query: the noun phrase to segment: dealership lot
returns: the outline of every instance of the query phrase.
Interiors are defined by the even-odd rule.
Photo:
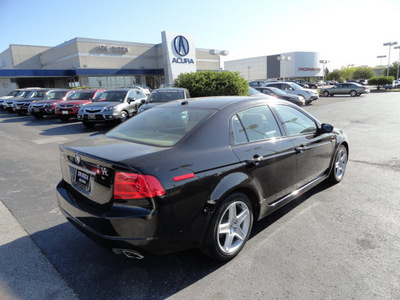
[[[323,97],[304,108],[322,121],[330,123],[345,130],[350,140],[350,158],[346,175],[342,183],[335,186],[324,185],[317,187],[255,225],[252,236],[241,254],[230,262],[223,264],[212,261],[194,250],[160,257],[148,257],[140,261],[114,255],[108,250],[101,248],[68,223],[56,206],[55,187],[61,177],[59,163],[58,144],[104,132],[110,127],[100,126],[86,130],[79,121],[62,122],[54,118],[38,120],[30,116],[18,116],[0,110],[0,137],[2,141],[0,148],[0,177],[1,201],[12,215],[10,220],[18,222],[27,234],[20,233],[16,239],[10,238],[0,246],[0,255],[8,259],[0,264],[0,288],[22,299],[33,298],[74,299],[108,298],[127,299],[170,298],[183,299],[229,298],[250,299],[395,299],[400,297],[400,279],[398,272],[400,265],[400,241],[398,237],[400,226],[398,178],[400,170],[400,144],[398,112],[400,108],[399,93],[375,93],[355,98],[347,96]],[[21,247],[26,250],[37,263],[26,265]],[[50,283],[39,290],[34,283],[39,278]],[[58,278],[57,285],[46,278]]]

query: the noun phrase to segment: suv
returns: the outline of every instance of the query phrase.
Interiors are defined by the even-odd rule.
[[[301,101],[305,104],[309,104],[313,101],[319,99],[319,95],[318,94],[315,90],[302,88],[302,87],[295,83],[289,82],[274,82],[270,83],[266,83],[265,86],[270,87],[275,87],[280,89],[287,93],[292,94],[298,95],[301,99]]]
[[[65,101],[67,97],[71,90],[67,89],[52,89],[46,93],[42,100],[37,101],[30,104],[28,108],[28,112],[32,114],[36,118],[40,119],[44,117],[44,115],[54,115],[55,107],[58,103]]]
[[[142,100],[143,105],[141,105],[138,111],[138,113],[139,113],[152,107],[167,102],[175,100],[191,98],[188,90],[184,88],[161,88],[159,89],[155,89],[147,100]]]
[[[142,103],[142,100],[147,100],[147,97],[141,89],[137,88],[133,88],[129,89],[121,89],[107,90],[101,93],[94,99],[92,103],[82,106],[77,114],[78,120],[81,120],[84,126],[88,128],[93,127],[96,123],[121,122],[121,123],[125,121],[130,117],[137,113],[139,107]]]
[[[26,115],[28,112],[28,108],[30,104],[36,101],[42,100],[45,95],[50,89],[34,89],[36,90],[31,90],[31,92],[24,98],[18,99],[13,101],[12,108],[14,111],[21,115]]]
[[[55,107],[55,114],[60,116],[60,120],[66,121],[72,117],[77,117],[80,108],[84,105],[91,103],[94,98],[99,95],[100,92],[104,91],[104,89],[94,89],[92,90],[80,90],[74,91],[68,94],[66,101],[58,103]]]

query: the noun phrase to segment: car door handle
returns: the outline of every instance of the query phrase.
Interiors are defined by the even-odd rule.
[[[303,145],[300,146],[295,148],[296,153],[302,153],[306,150],[308,149]]]
[[[253,159],[247,160],[246,161],[247,165],[252,166],[256,166],[260,165],[261,161],[263,160],[263,156],[260,156],[256,154],[256,155],[253,156]]]

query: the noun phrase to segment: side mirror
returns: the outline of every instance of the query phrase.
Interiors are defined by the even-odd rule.
[[[330,133],[332,132],[334,127],[333,126],[333,125],[325,123],[321,124],[321,127],[319,131],[321,134],[326,133]]]

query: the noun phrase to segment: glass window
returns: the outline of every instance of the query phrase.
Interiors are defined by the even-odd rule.
[[[95,102],[103,101],[118,102],[123,102],[127,93],[128,92],[122,91],[106,91],[102,93],[97,95],[94,101]]]
[[[203,121],[214,112],[212,110],[191,108],[186,107],[178,108],[165,108],[161,106],[156,106],[137,115],[106,134],[107,137],[121,139],[133,142],[148,144],[158,146],[172,146],[179,142],[191,129]]]
[[[241,122],[244,127],[245,131],[249,141],[256,141],[263,140],[275,137],[280,137],[281,133],[278,125],[269,107],[270,106],[260,106],[241,111],[238,115]]]
[[[294,108],[288,106],[282,105],[276,105],[276,109],[280,116],[289,136],[305,135],[306,134],[316,133],[317,129],[315,122],[307,116],[301,112]]]
[[[178,90],[174,90],[170,89],[172,90],[164,90],[154,91],[149,97],[148,102],[167,102],[175,100],[184,99],[184,95],[183,91]]]
[[[238,116],[236,115],[232,117],[231,122],[231,135],[232,143],[235,144],[239,144],[244,143],[248,141],[243,127],[239,120]]]

